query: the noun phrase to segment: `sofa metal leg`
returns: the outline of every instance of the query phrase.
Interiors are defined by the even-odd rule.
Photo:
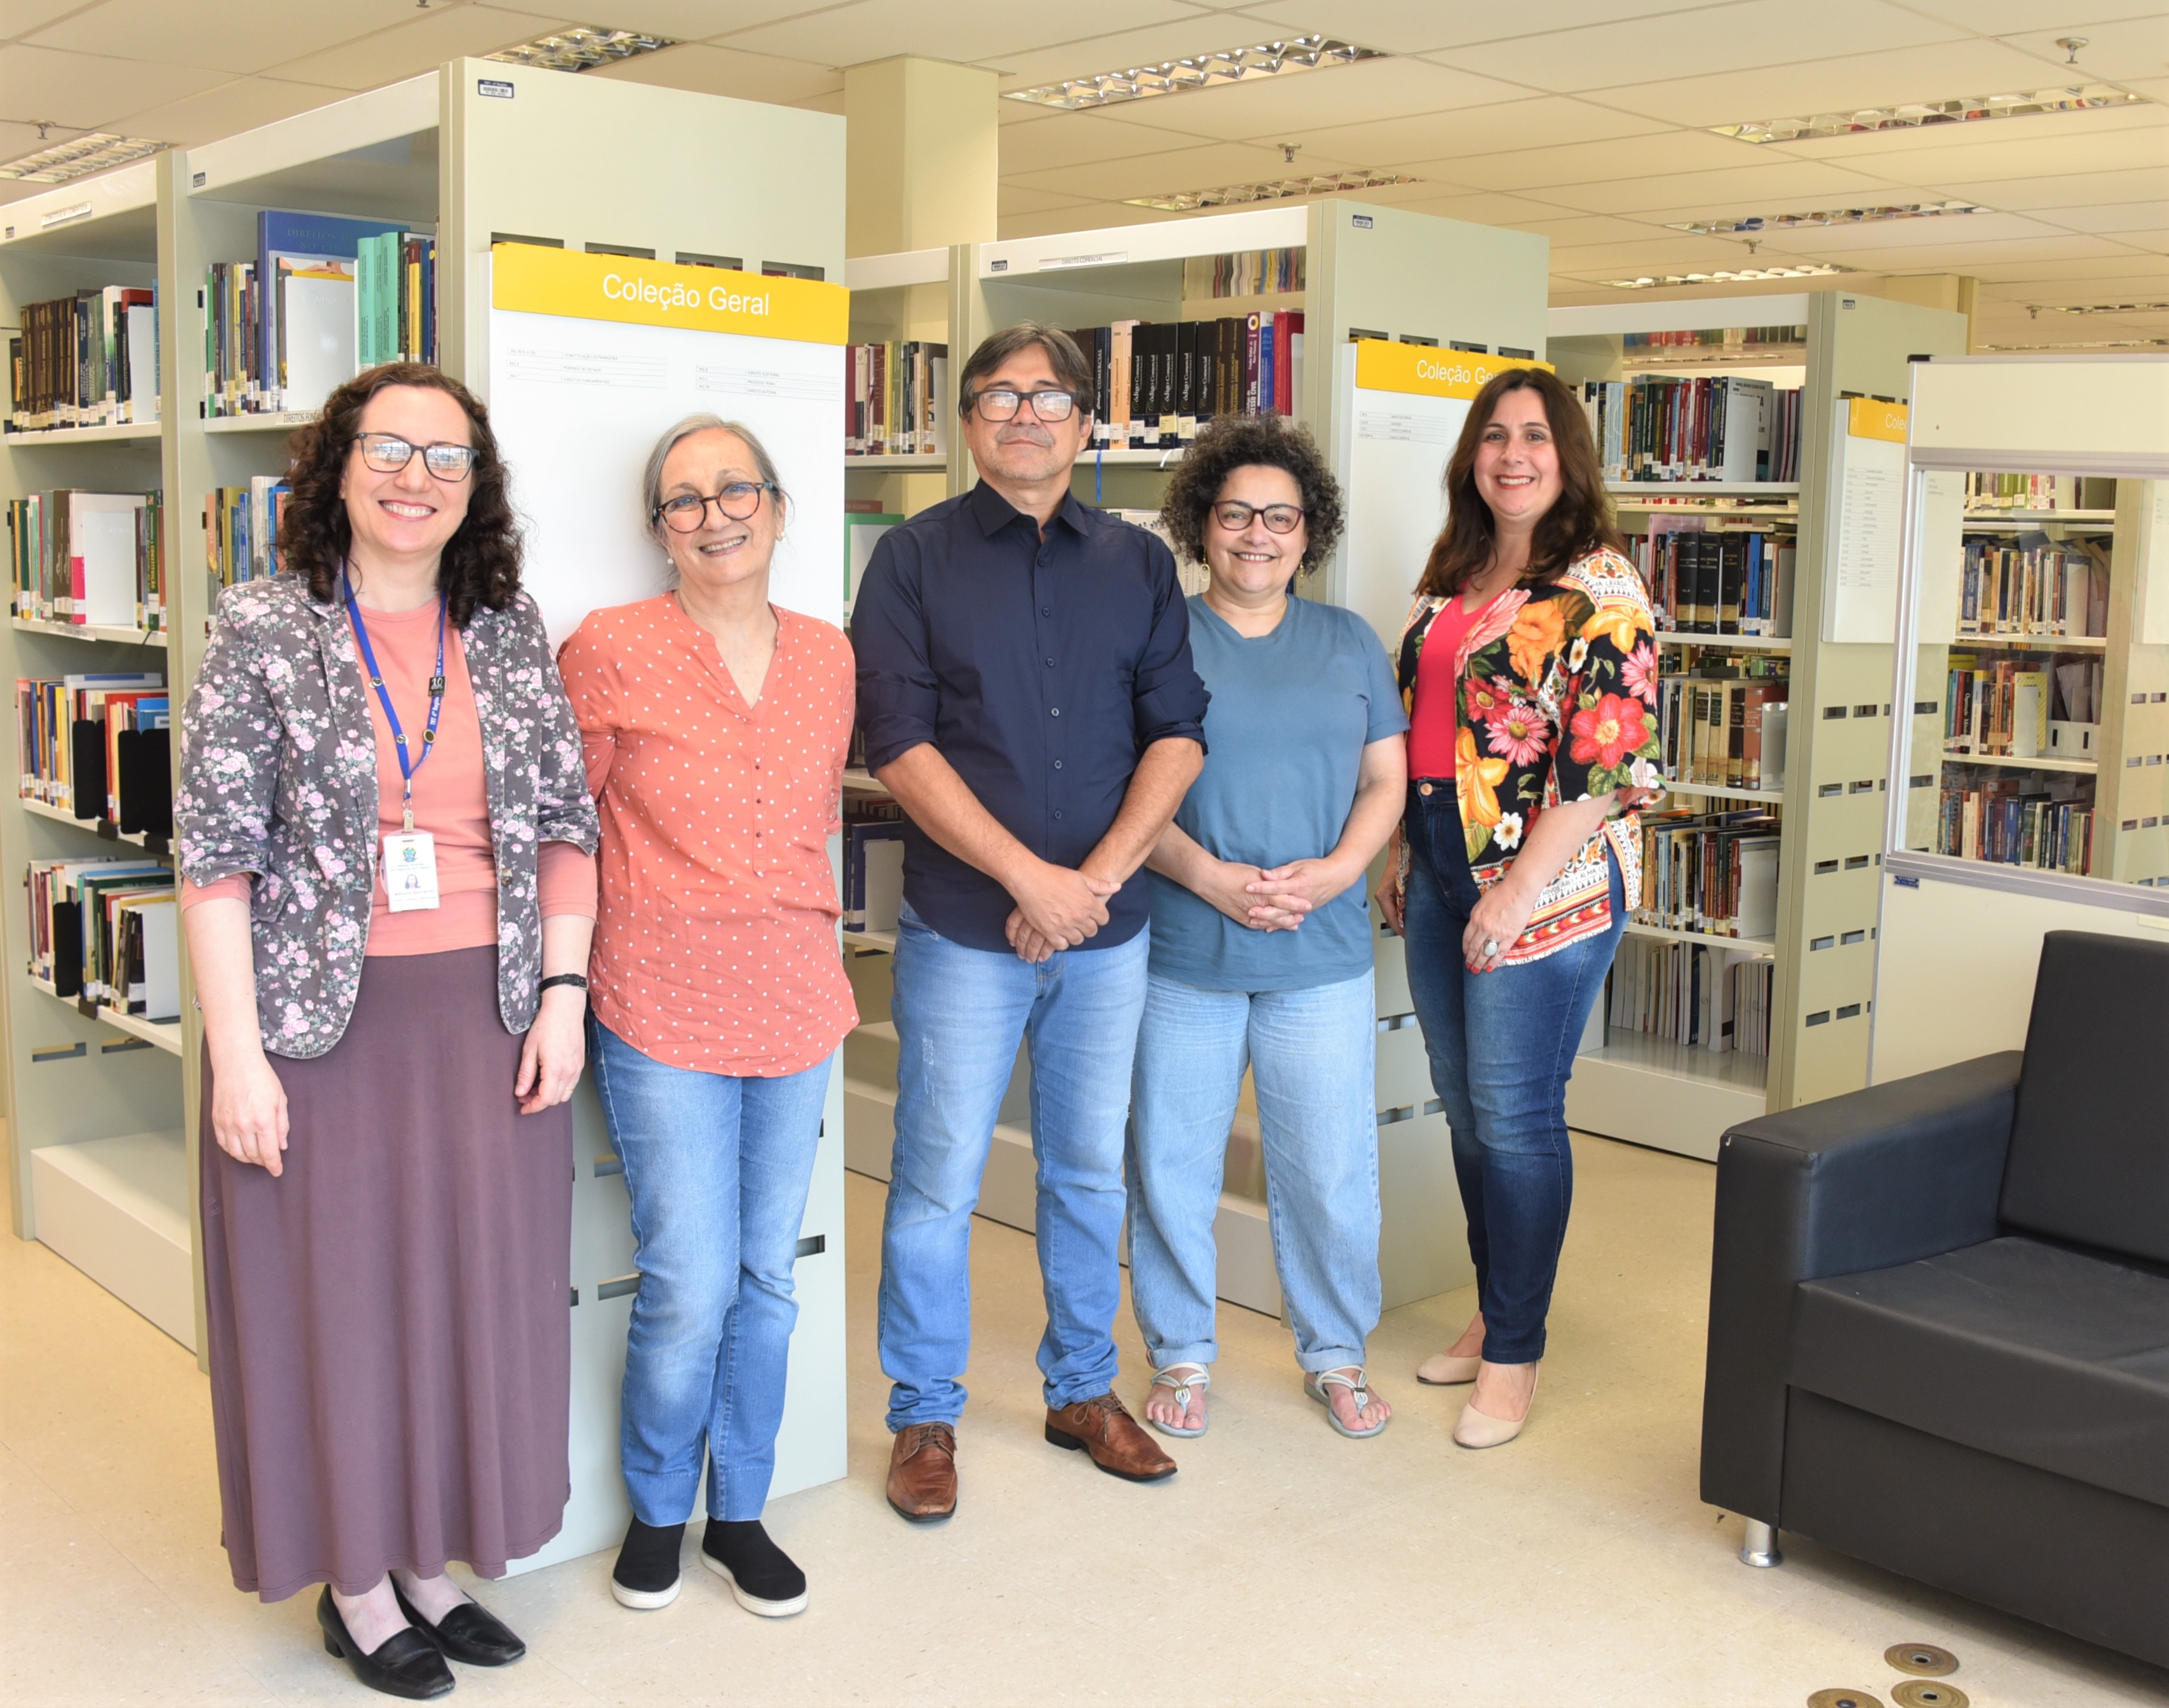
[[[1783,1556],[1777,1544],[1777,1534],[1774,1526],[1763,1522],[1750,1519],[1745,1522],[1745,1535],[1739,1557],[1747,1566],[1761,1568],[1776,1567],[1782,1563]]]

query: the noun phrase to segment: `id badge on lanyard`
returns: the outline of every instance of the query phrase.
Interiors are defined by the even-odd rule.
[[[392,735],[403,781],[403,829],[383,837],[381,870],[391,913],[437,909],[440,900],[433,834],[414,829],[412,801],[413,775],[433,751],[445,687],[445,600],[440,596],[435,671],[429,683],[430,700],[419,757],[409,757],[406,737],[374,656],[373,649],[349,581],[342,574],[344,600],[371,685],[376,692]]]
[[[434,909],[441,905],[433,834],[419,831],[405,831],[384,836],[382,871],[391,913]]]

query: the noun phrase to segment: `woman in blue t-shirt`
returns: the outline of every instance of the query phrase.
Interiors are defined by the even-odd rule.
[[[1306,1388],[1342,1435],[1375,1436],[1392,1415],[1364,1375],[1365,1343],[1380,1313],[1372,950],[1364,874],[1399,820],[1406,786],[1404,708],[1379,636],[1355,612],[1292,596],[1297,577],[1325,560],[1342,527],[1341,495],[1308,432],[1279,418],[1223,418],[1202,431],[1171,482],[1162,517],[1180,554],[1208,567],[1209,588],[1188,599],[1193,662],[1210,692],[1205,769],[1148,860],[1152,897],[1149,982],[1134,1077],[1130,1199],[1133,1303],[1155,1372],[1145,1417],[1165,1434],[1202,1434],[1215,1344],[1215,1218],[1243,1072],[1250,1067],[1259,1115],[1274,1250]]]

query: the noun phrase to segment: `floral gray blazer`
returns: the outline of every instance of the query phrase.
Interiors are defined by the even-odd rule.
[[[284,576],[232,586],[218,599],[216,625],[184,710],[180,790],[173,806],[180,872],[199,886],[239,874],[256,874],[252,909],[259,1023],[266,1051],[294,1059],[322,1056],[342,1037],[355,999],[367,941],[378,852],[378,753],[354,641],[343,604],[312,600],[302,582]],[[584,778],[580,737],[533,599],[523,593],[502,613],[477,608],[462,636],[482,733],[486,788],[498,874],[500,1015],[509,1032],[524,1032],[536,1014],[541,950],[537,872],[539,843],[561,840],[594,852],[600,827]]]

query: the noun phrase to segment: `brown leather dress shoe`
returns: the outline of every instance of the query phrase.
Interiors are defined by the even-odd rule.
[[[1174,1474],[1178,1466],[1128,1414],[1122,1402],[1111,1391],[1047,1412],[1044,1438],[1051,1444],[1070,1450],[1087,1451],[1101,1471],[1134,1482],[1153,1482]]]
[[[949,1519],[955,1511],[957,1498],[955,1430],[946,1423],[909,1425],[894,1435],[887,1488],[887,1502],[898,1514],[912,1523],[930,1523]]]

